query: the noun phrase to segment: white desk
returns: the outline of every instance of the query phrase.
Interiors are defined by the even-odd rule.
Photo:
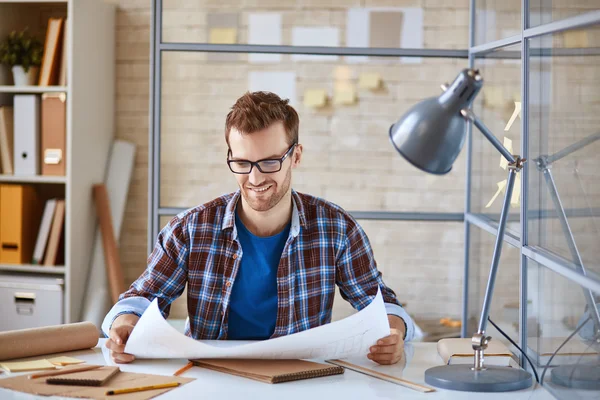
[[[341,375],[297,381],[272,385],[239,377],[195,367],[181,375],[195,380],[158,397],[162,400],[195,398],[200,399],[237,399],[283,400],[356,399],[364,400],[371,399],[429,399],[433,400],[450,399],[480,400],[483,394],[440,390],[430,393],[422,393],[391,383],[349,370]],[[435,343],[413,343],[407,345],[408,362],[406,366],[402,363],[391,366],[378,366],[383,372],[419,383],[424,384],[424,372],[427,368],[442,364],[437,352]],[[122,371],[147,373],[165,375],[171,375],[178,369],[186,364],[187,360],[137,360],[130,364],[119,364]],[[514,392],[484,395],[486,400],[517,400],[521,399],[536,400],[550,400],[555,398],[543,388],[535,384],[530,389]],[[92,364],[116,365],[110,360],[108,351],[104,346],[105,339],[101,339],[97,347],[93,349],[61,354],[78,358]],[[49,399],[51,398],[15,392],[0,388],[0,399],[13,400]],[[362,365],[376,365],[366,358]],[[0,378],[15,375],[3,373]]]

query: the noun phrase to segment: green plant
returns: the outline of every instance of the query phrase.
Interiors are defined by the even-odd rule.
[[[26,28],[20,32],[12,31],[0,45],[0,64],[12,66],[17,65],[21,65],[26,72],[33,66],[37,66],[41,65],[44,48],[40,40],[29,34],[28,29]]]

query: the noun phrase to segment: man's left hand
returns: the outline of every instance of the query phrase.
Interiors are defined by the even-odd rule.
[[[380,364],[384,364],[388,365],[397,363],[401,360],[404,354],[404,322],[398,317],[391,315],[388,316],[390,327],[390,335],[378,340],[376,345],[370,347],[370,351],[367,357],[372,360]]]

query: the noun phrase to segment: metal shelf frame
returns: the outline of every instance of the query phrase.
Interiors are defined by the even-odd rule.
[[[529,55],[549,56],[600,55],[600,49],[530,49],[529,39],[543,35],[600,24],[600,10],[590,12],[535,27],[529,27],[530,0],[521,0],[521,34],[486,43],[475,45],[475,0],[470,0],[468,49],[460,50],[434,49],[410,49],[261,45],[241,44],[167,43],[162,40],[162,0],[153,0],[151,25],[149,150],[148,251],[152,251],[155,239],[159,232],[159,216],[175,215],[186,208],[164,207],[160,205],[160,179],[161,91],[162,53],[167,52],[211,52],[246,53],[307,54],[353,56],[454,58],[465,59],[465,66],[477,67],[477,58],[484,57],[521,58],[521,96],[523,105],[521,123],[521,143],[520,156],[529,159],[529,94],[528,89],[530,78]],[[527,285],[527,265],[529,259],[591,290],[600,291],[600,281],[592,276],[580,274],[573,266],[571,262],[544,249],[529,245],[527,224],[529,212],[534,217],[553,218],[551,210],[534,211],[528,209],[528,171],[525,167],[521,172],[521,204],[519,217],[510,219],[520,221],[520,232],[507,231],[503,237],[507,244],[520,249],[520,291],[519,338],[515,338],[523,348],[527,347],[527,317],[526,313]],[[462,337],[470,337],[472,332],[466,331],[469,308],[468,300],[469,286],[469,253],[471,238],[471,229],[479,229],[497,235],[497,223],[483,214],[473,213],[471,200],[472,148],[473,127],[470,122],[467,127],[466,156],[466,173],[464,210],[456,213],[416,212],[394,212],[359,210],[350,211],[356,219],[399,221],[441,221],[462,223],[464,227],[464,277],[462,306]],[[572,215],[580,215],[590,212],[585,210],[567,210]],[[520,51],[503,49],[520,44]],[[522,357],[520,365],[525,365]]]

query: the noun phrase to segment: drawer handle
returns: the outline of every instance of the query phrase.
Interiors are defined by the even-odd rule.
[[[16,292],[15,291],[14,296],[15,303],[32,304],[36,303],[35,302],[36,297],[35,293],[27,292]]]
[[[2,249],[5,250],[18,250],[19,247],[18,244],[14,243],[2,243]]]
[[[34,314],[35,301],[36,297],[35,293],[27,292],[14,292],[14,299],[16,307],[16,311],[18,315],[28,315],[30,316]]]

